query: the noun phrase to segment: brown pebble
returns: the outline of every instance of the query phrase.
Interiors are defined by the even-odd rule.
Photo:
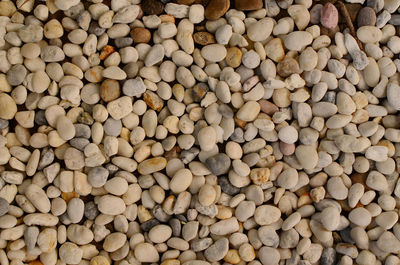
[[[262,0],[235,0],[235,7],[237,10],[246,11],[257,10],[263,8],[263,4]]]
[[[376,22],[376,14],[374,10],[370,7],[363,7],[359,12],[357,18],[357,23],[358,27],[367,26],[374,26]]]
[[[154,110],[159,111],[161,110],[164,104],[164,102],[158,95],[151,91],[147,90],[144,95],[143,98],[145,102],[148,106]]]
[[[134,28],[130,33],[131,36],[135,44],[136,43],[147,43],[149,42],[151,38],[151,34],[149,30],[145,28]]]
[[[280,76],[285,77],[287,77],[291,75],[296,73],[299,74],[301,73],[301,70],[298,63],[295,59],[288,57],[286,57],[286,58],[277,64],[277,72]]]
[[[163,14],[159,16],[161,20],[161,23],[166,23],[168,22],[175,23],[175,17],[171,15],[165,14]]]
[[[162,13],[164,7],[163,3],[157,0],[142,0],[141,5],[141,7],[145,15],[158,15]]]
[[[205,85],[203,84],[199,83],[201,84],[197,84],[192,88],[191,93],[192,91],[191,95],[192,99],[196,102],[200,102],[203,97],[204,97],[208,90],[207,86],[203,86]]]
[[[100,90],[100,95],[102,99],[106,102],[108,102],[116,99],[119,98],[120,94],[120,86],[118,81],[116,80],[111,79],[107,79],[102,82]]]
[[[193,36],[194,41],[195,43],[203,46],[215,43],[216,42],[214,37],[211,33],[207,32],[196,32]]]
[[[205,10],[205,17],[209,20],[216,20],[223,16],[226,13],[230,6],[230,1],[228,0],[210,0]]]
[[[240,66],[242,57],[242,52],[239,48],[235,47],[232,47],[227,50],[227,54],[225,59],[227,64],[232,67],[235,68]]]
[[[191,5],[196,1],[194,0],[177,0],[177,4],[186,5]]]
[[[104,60],[111,54],[115,51],[114,47],[109,45],[107,45],[103,47],[101,52],[99,56],[100,59],[103,60]]]

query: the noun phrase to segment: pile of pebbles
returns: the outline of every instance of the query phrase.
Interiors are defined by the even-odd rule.
[[[0,4],[0,265],[66,265],[134,265],[148,263],[167,265],[247,264],[256,265],[352,265],[400,265],[400,181],[399,177],[400,153],[400,73],[399,0],[345,0],[315,2],[311,0],[103,0],[15,0],[2,0]]]

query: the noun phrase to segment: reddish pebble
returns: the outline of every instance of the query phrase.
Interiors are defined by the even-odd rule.
[[[295,144],[289,144],[282,142],[279,143],[279,148],[282,154],[285,155],[292,155],[295,151]]]
[[[274,113],[279,111],[279,109],[276,105],[271,102],[268,101],[264,99],[260,100],[258,102],[261,108],[261,111],[269,115],[273,115]]]
[[[337,8],[332,4],[331,3],[327,3],[322,9],[321,14],[321,24],[325,27],[329,29],[332,29],[336,27],[338,23],[339,16]]]

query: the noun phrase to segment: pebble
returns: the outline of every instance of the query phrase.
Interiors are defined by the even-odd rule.
[[[14,118],[14,117],[17,112],[17,106],[14,100],[8,94],[4,93],[0,93],[0,105],[3,106],[0,110],[0,118],[5,120],[9,120]]]
[[[284,42],[285,47],[289,50],[300,51],[305,47],[311,43],[313,39],[311,34],[307,32],[303,31],[295,31],[290,33],[285,37]]]
[[[212,262],[216,262],[223,259],[226,254],[228,253],[229,247],[229,243],[228,239],[224,238],[221,238],[217,240],[212,245],[205,250],[204,255],[208,261]]]
[[[360,207],[353,210],[349,213],[349,220],[356,225],[364,227],[370,224],[371,220],[371,215],[369,211],[362,207]]]
[[[247,30],[247,34],[250,40],[255,41],[263,41],[267,39],[270,35],[272,33],[273,27],[273,20],[269,18],[264,18],[250,25]]]
[[[227,52],[226,53],[226,49],[223,45],[219,44],[209,44],[211,45],[204,46],[201,50],[201,54],[203,58],[211,62],[219,62],[223,60],[226,56]]]
[[[264,205],[257,207],[254,214],[255,222],[260,225],[269,225],[274,223],[279,219],[281,215],[281,211],[276,207],[269,205]]]
[[[228,0],[211,0],[213,1],[209,1],[208,4],[205,9],[205,15],[206,19],[211,20],[216,20],[223,16],[226,13],[230,6],[230,1]]]
[[[321,10],[321,15],[320,20],[322,25],[327,28],[330,29],[332,29],[336,27],[338,23],[339,15],[338,16],[338,11],[334,5],[330,3],[326,3]]]
[[[214,156],[208,158],[205,162],[205,163],[210,171],[217,176],[227,173],[230,167],[231,163],[231,161],[227,155],[223,153],[219,153]]]
[[[129,79],[124,82],[122,89],[123,93],[128,96],[134,97],[139,96],[145,92],[146,91],[146,87],[142,79],[138,77],[138,78],[133,79]]]
[[[236,115],[237,115],[237,118],[244,121],[251,121],[255,120],[261,109],[261,108],[258,102],[254,101],[248,101],[240,108]]]
[[[238,10],[246,11],[257,10],[261,9],[263,6],[263,2],[260,0],[246,0],[248,1],[242,0],[235,0],[235,8]]]
[[[7,213],[9,209],[9,205],[8,201],[3,198],[0,198],[0,216],[4,216],[6,213],[7,215]]]
[[[367,26],[374,26],[377,20],[376,14],[372,7],[363,7],[359,12],[357,16],[357,23],[358,27]]]

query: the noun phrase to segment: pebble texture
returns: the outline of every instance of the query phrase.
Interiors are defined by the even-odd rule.
[[[399,0],[294,1],[290,0],[120,0],[101,1],[62,0],[42,1],[0,1],[0,265],[30,265],[79,264],[88,265],[135,264],[189,265],[245,264],[254,265],[303,265],[400,264],[400,229],[399,218],[400,184],[399,174],[400,124],[400,73]]]

